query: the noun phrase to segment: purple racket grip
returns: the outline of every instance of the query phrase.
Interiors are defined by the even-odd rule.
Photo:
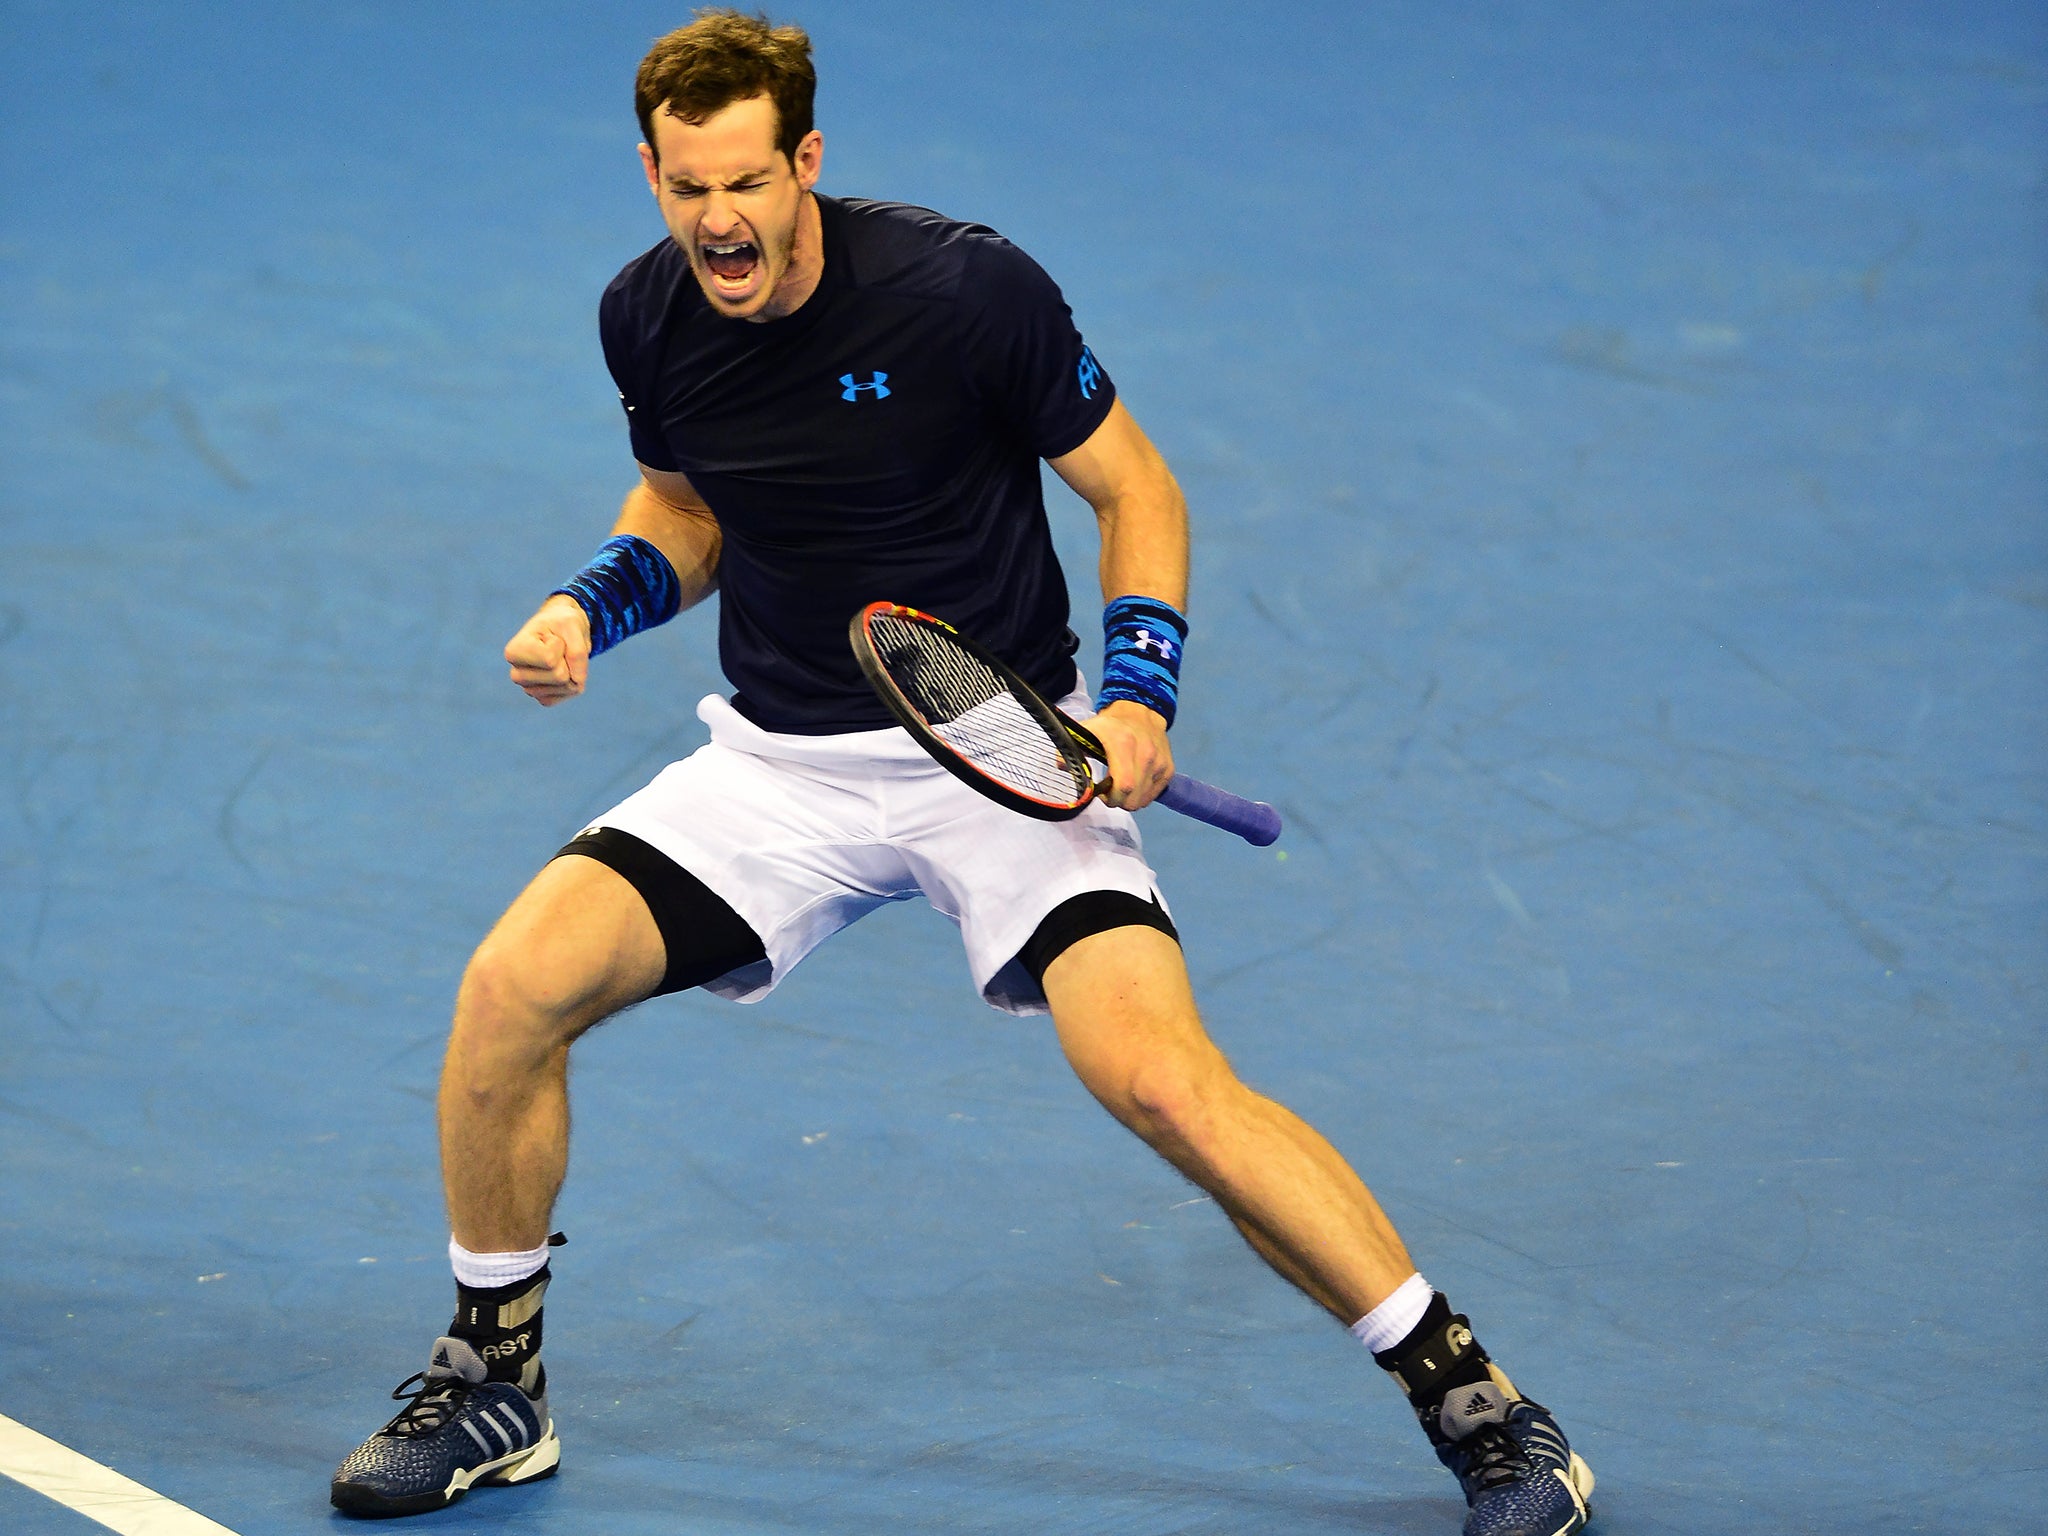
[[[1276,841],[1282,829],[1282,819],[1271,804],[1249,800],[1184,775],[1176,775],[1157,798],[1157,802],[1179,813],[1237,834],[1255,846],[1264,847]]]

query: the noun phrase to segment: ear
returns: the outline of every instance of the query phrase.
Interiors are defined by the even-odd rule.
[[[659,198],[659,170],[654,151],[649,144],[643,142],[637,146],[644,174],[651,192]]]
[[[821,173],[823,140],[820,132],[813,128],[799,143],[792,158],[792,164],[801,190],[808,192],[814,187]]]

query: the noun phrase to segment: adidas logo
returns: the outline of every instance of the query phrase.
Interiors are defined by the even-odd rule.
[[[1463,1411],[1465,1417],[1470,1418],[1493,1412],[1501,1405],[1482,1392],[1469,1398]]]

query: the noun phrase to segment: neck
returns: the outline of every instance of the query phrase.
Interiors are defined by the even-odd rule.
[[[788,265],[767,304],[750,319],[758,322],[782,319],[792,314],[813,296],[821,281],[824,268],[822,241],[822,219],[815,193],[804,192]]]

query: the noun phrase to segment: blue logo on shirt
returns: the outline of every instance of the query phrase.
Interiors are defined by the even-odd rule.
[[[1084,399],[1092,399],[1102,380],[1102,372],[1090,349],[1084,345],[1077,368],[1077,378]]]
[[[841,375],[838,380],[843,387],[842,399],[849,402],[857,401],[863,391],[872,391],[875,399],[887,399],[892,392],[886,382],[889,376],[886,372],[874,372],[868,382],[857,382],[853,373]]]

